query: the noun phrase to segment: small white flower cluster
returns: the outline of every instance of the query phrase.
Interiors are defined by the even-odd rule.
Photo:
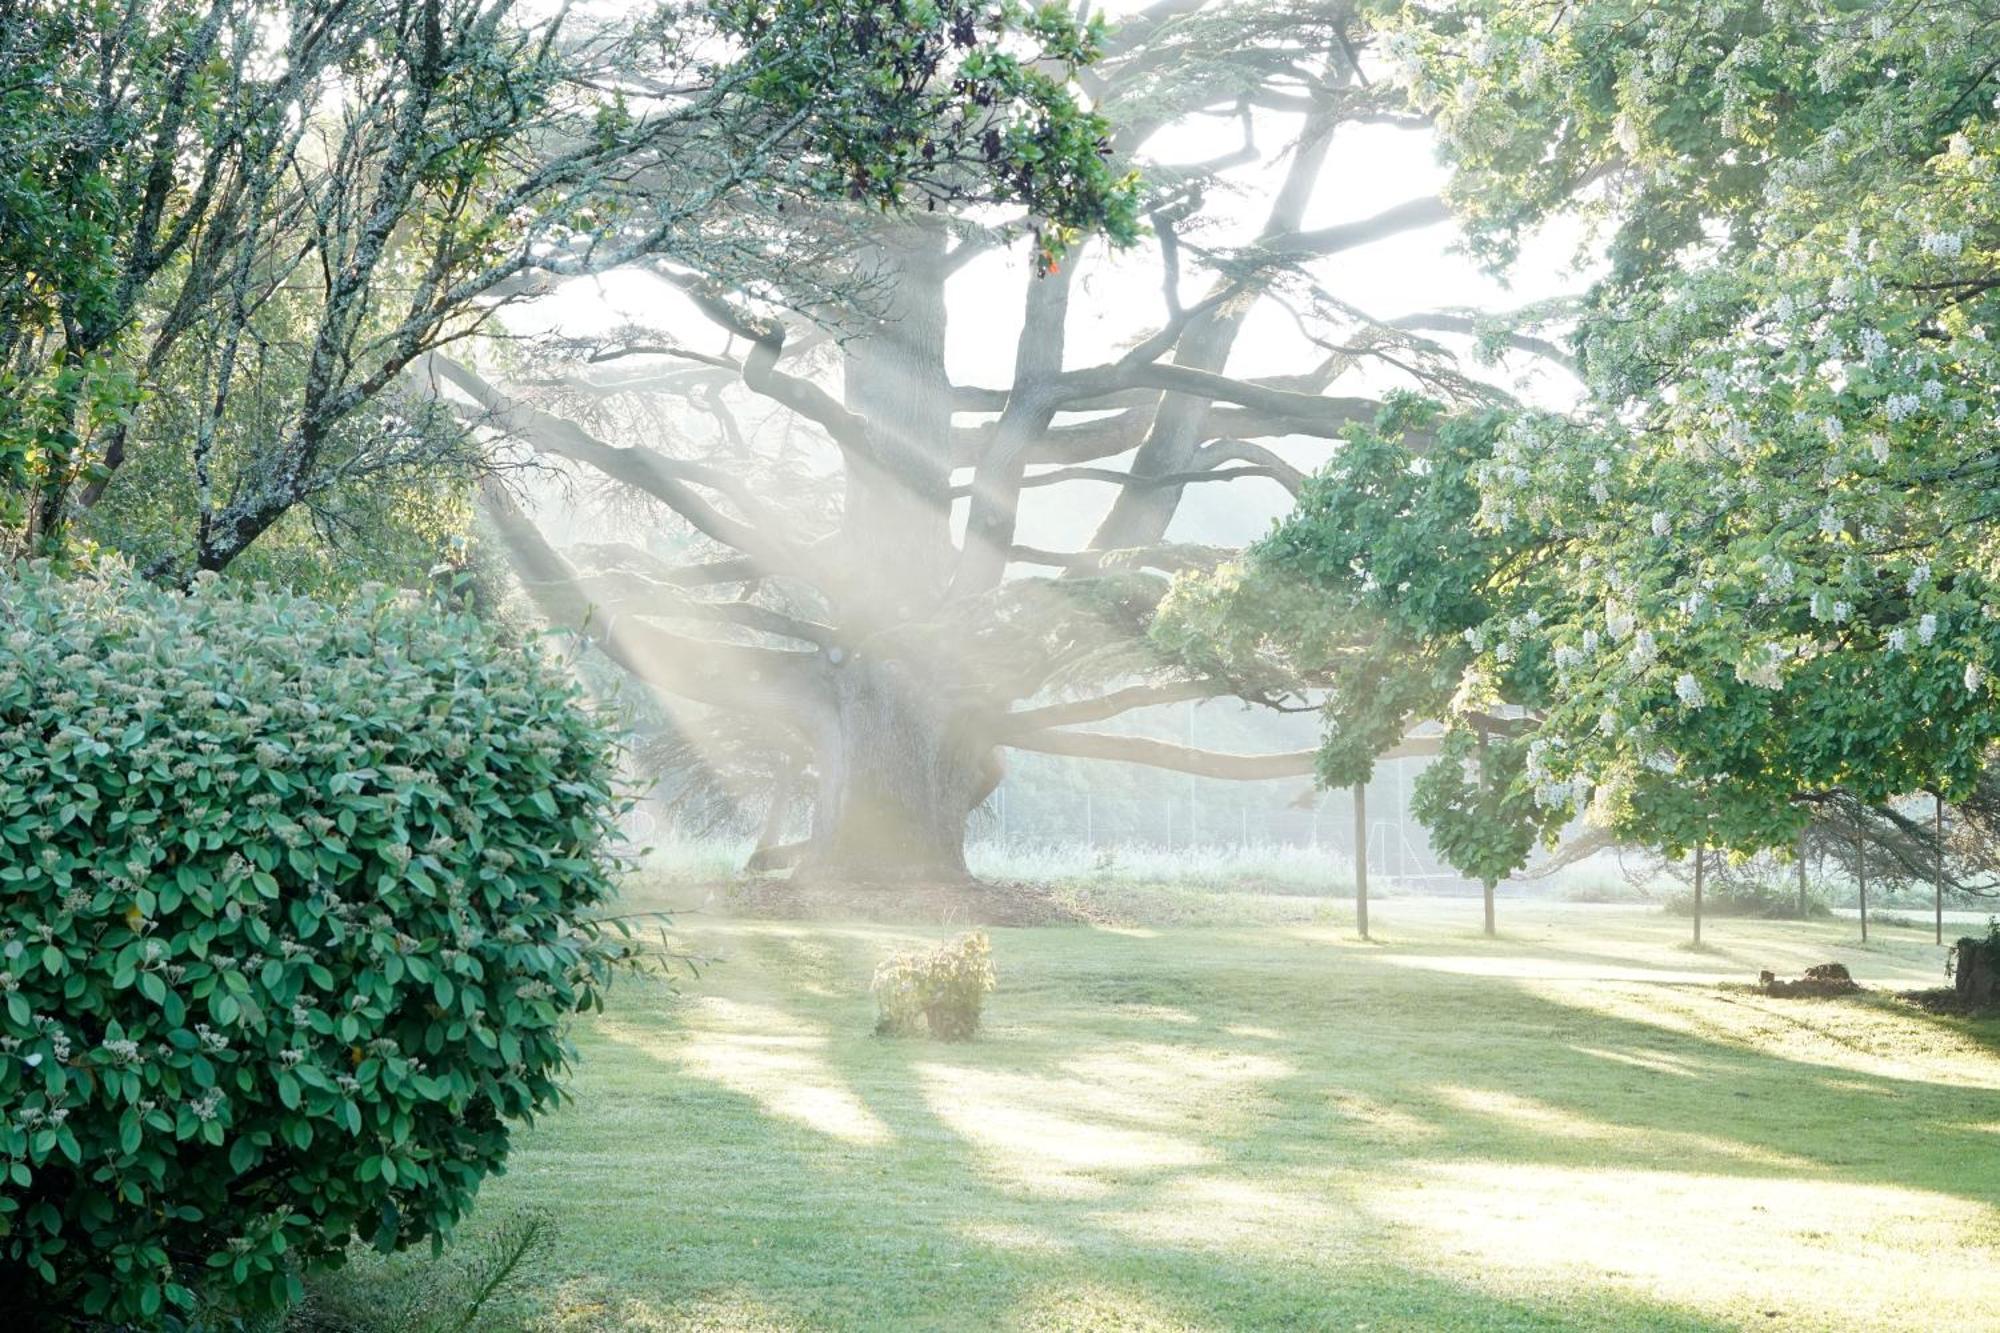
[[[1759,603],[1769,603],[1781,600],[1794,584],[1797,575],[1790,562],[1767,556],[1764,560],[1763,585],[1758,594]]]
[[[128,1065],[137,1063],[142,1059],[138,1042],[128,1039],[111,1039],[103,1042],[100,1047],[105,1054],[107,1063],[118,1065]]]
[[[1607,600],[1605,610],[1606,631],[1613,642],[1621,642],[1635,627],[1635,618],[1616,598]]]
[[[1921,237],[1919,243],[1924,253],[1933,257],[1944,259],[1957,259],[1963,251],[1964,238],[1961,232],[1928,232]]]
[[[1676,679],[1674,687],[1677,697],[1684,706],[1690,709],[1700,709],[1706,705],[1707,698],[1699,681],[1692,672],[1683,672]]]

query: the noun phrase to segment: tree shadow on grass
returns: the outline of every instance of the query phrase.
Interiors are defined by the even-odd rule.
[[[1870,1019],[1966,1038],[1966,1057],[1991,1049],[1986,1034],[1900,1006],[1848,1001],[1769,1001],[1700,987],[1621,982],[1573,989],[1610,1007],[1553,999],[1536,988],[1485,977],[1393,969],[1363,952],[1340,956],[1341,979],[1298,977],[1280,1014],[1271,1013],[1270,980],[1245,985],[1238,960],[1226,961],[1211,978],[1173,958],[1164,971],[1110,970],[1066,976],[1061,996],[1045,995],[1034,1024],[1017,1021],[973,1048],[909,1047],[913,1060],[964,1060],[987,1072],[1050,1080],[1058,1099],[1083,1053],[1139,1042],[1143,1059],[1196,1050],[1216,1063],[1249,1060],[1290,1067],[1262,1091],[1271,1103],[1247,1133],[1215,1137],[1222,1146],[1240,1141],[1262,1155],[1313,1142],[1330,1093],[1383,1099],[1442,1131],[1438,1151],[1498,1156],[1531,1164],[1576,1162],[1573,1140],[1590,1142],[1589,1160],[1607,1165],[1655,1165],[1660,1141],[1709,1141],[1746,1174],[1786,1160],[1795,1174],[1851,1175],[1860,1155],[1875,1163],[1858,1182],[1958,1195],[1983,1204],[2000,1205],[2000,1173],[1966,1173],[1962,1163],[1991,1149],[1991,1137],[1950,1127],[2000,1117],[2000,1089],[1941,1077],[1958,1057],[1948,1050],[1929,1057],[1930,1071],[1882,1072],[1870,1067],[1895,1063]],[[1773,1028],[1797,1033],[1803,1049],[1782,1055],[1757,1038]],[[1812,1141],[1814,1127],[1844,1125],[1838,1154]],[[1094,1109],[1115,1124],[1147,1125],[1154,1117]],[[1910,1136],[1920,1131],[1933,1152],[1907,1152]],[[1484,1110],[1464,1110],[1482,1091],[1496,1099]],[[1538,1116],[1493,1107],[1548,1107]],[[1239,1037],[1230,1028],[1261,1030],[1262,1037]]]
[[[784,1023],[809,1030],[816,1065],[885,1130],[861,1143],[773,1116],[762,1098],[685,1074],[671,1028],[656,1033],[674,1073],[590,1091],[569,1134],[598,1208],[631,1208],[634,1222],[594,1228],[621,1254],[653,1257],[616,1286],[671,1322],[682,1303],[734,1292],[781,1327],[1680,1328],[1724,1328],[1735,1324],[1629,1291],[1613,1257],[1563,1275],[1557,1297],[1522,1296],[1520,1275],[1466,1276],[1510,1252],[1507,1194],[1520,1190],[1521,1224],[1620,1173],[1787,1206],[1824,1185],[1918,1191],[1982,1210],[2000,1203],[2000,1182],[1964,1168],[1994,1152],[2000,1093],[1868,1071],[1866,1051],[1795,1060],[1740,1034],[1654,1021],[1625,994],[1611,1010],[1554,999],[1521,982],[1389,966],[1361,950],[1274,964],[1228,950],[1205,960],[1162,948],[1020,950],[987,1040],[960,1048],[866,1039],[866,983],[880,936],[745,935],[744,963],[770,973]],[[632,1177],[618,1153],[648,1086],[672,1089],[652,1124],[667,1157],[659,1180]],[[1578,1205],[1578,1225],[1608,1224],[1645,1197],[1643,1185]],[[1176,1087],[1203,1093],[1199,1121],[1170,1103]],[[648,1188],[674,1190],[673,1202],[640,1207]]]

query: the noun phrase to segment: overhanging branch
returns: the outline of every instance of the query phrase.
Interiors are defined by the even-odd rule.
[[[1047,730],[1001,741],[1010,748],[1081,758],[1116,761],[1227,780],[1266,780],[1314,774],[1317,750],[1251,755],[1210,751],[1149,738],[1093,732]],[[1378,756],[1377,760],[1433,756],[1440,753],[1440,742],[1432,738],[1412,738]]]
[[[1220,682],[1194,680],[1129,686],[1101,696],[1011,712],[1001,721],[1000,730],[1004,737],[1024,736],[1053,727],[1104,720],[1143,707],[1213,698],[1230,693],[1228,686]]]
[[[514,401],[463,364],[437,353],[426,359],[432,375],[451,384],[471,400],[466,416],[529,442],[536,450],[586,465],[667,505],[703,534],[763,563],[769,571],[803,576],[805,565],[788,540],[773,534],[784,526],[739,480],[715,468],[668,457],[653,450],[610,445],[563,418]],[[697,486],[725,495],[745,518],[731,517],[697,493]]]
[[[1288,255],[1322,257],[1450,220],[1451,212],[1441,198],[1426,197],[1402,202],[1369,217],[1322,228],[1294,231],[1271,237],[1262,243],[1265,248]]]
[[[704,642],[668,633],[636,616],[610,614],[590,596],[578,574],[551,545],[496,481],[481,483],[480,500],[525,591],[549,624],[587,636],[620,666],[649,685],[706,704],[779,716],[808,727],[817,713],[831,707],[818,654]]]

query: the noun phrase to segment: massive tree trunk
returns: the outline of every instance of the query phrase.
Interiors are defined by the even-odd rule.
[[[944,707],[923,663],[860,654],[833,668],[835,706],[817,742],[818,788],[812,837],[799,869],[814,877],[865,880],[923,877],[960,878],[965,875],[964,841],[967,815],[997,784],[998,772],[989,730],[972,717]]]
[[[849,343],[844,357],[847,407],[867,423],[867,451],[848,457],[840,545],[844,556],[839,599],[844,642],[823,654],[834,700],[814,738],[818,782],[812,835],[799,869],[806,875],[862,880],[965,876],[964,841],[967,815],[992,787],[990,730],[959,711],[951,686],[960,673],[948,634],[931,627],[957,555],[949,524],[951,388],[945,369],[945,230],[920,222],[886,229],[875,258],[893,285],[876,331]]]

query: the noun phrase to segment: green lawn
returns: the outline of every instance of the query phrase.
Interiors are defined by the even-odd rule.
[[[1645,909],[1503,904],[1503,940],[1476,935],[1477,903],[1390,900],[1377,906],[1375,945],[1331,924],[1188,930],[1058,928],[992,931],[1001,979],[981,1041],[961,1047],[873,1039],[867,981],[876,960],[920,932],[683,917],[678,934],[717,963],[676,995],[653,983],[621,984],[611,1013],[584,1029],[575,1105],[526,1137],[511,1174],[485,1193],[486,1216],[528,1204],[553,1210],[563,1228],[522,1299],[539,1327],[562,1329],[875,1329],[2000,1328],[2000,1030],[1929,1018],[1889,1002],[1778,1002],[1712,985],[1837,957],[1874,986],[1942,985],[1938,951],[1913,930],[1855,948],[1848,926],[1710,922],[1708,951],[1683,947],[1687,924]]]

